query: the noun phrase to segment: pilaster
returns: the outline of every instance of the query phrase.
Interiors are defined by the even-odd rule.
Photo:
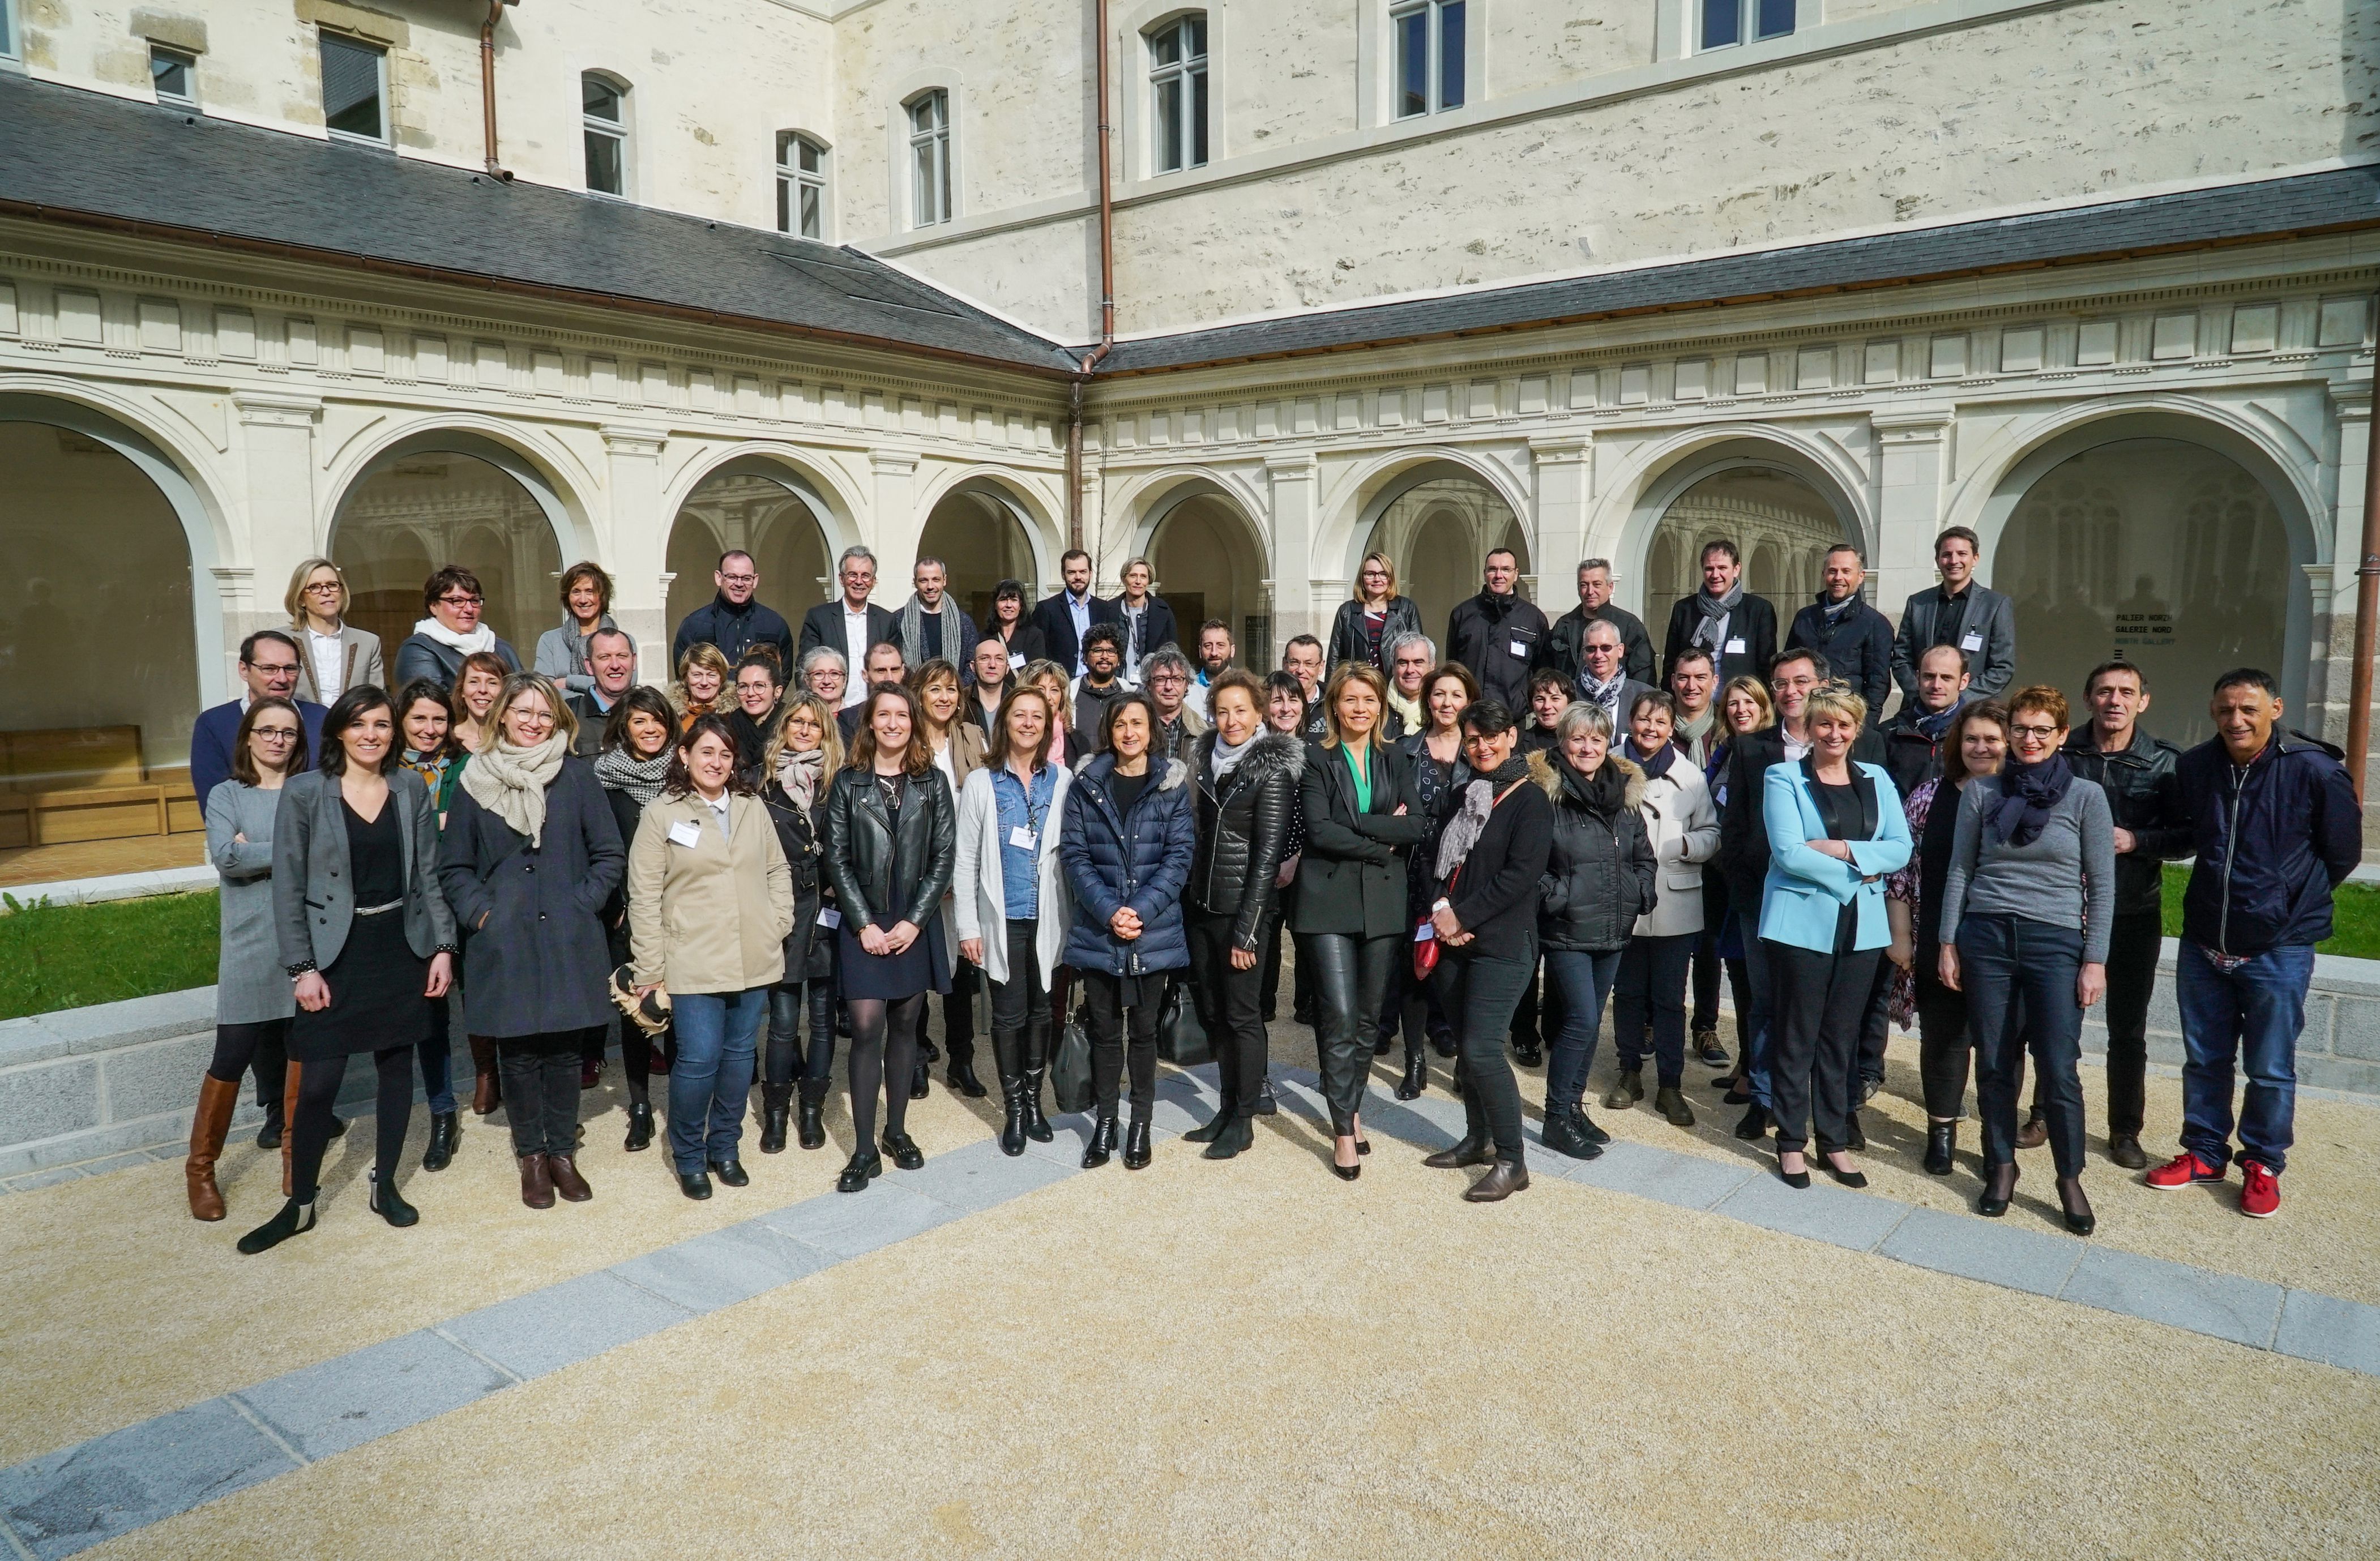
[[[1936,583],[1932,546],[1941,525],[1950,452],[1952,415],[1947,408],[1871,413],[1879,536],[1874,539],[1869,563],[1876,606],[1896,621],[1906,598]]]
[[[625,425],[603,425],[599,430],[606,450],[606,505],[599,545],[614,577],[613,618],[638,644],[638,680],[666,686],[671,674],[666,602],[670,576],[664,566],[670,517],[662,515],[659,460],[667,441],[662,431]]]
[[[235,612],[226,595],[226,623],[235,641],[258,628],[281,625],[284,616],[275,582],[285,581],[302,559],[326,552],[332,516],[316,513],[314,444],[323,404],[320,396],[285,392],[244,390],[233,393],[244,484],[243,502],[249,517],[247,563],[253,575],[238,592],[245,603]],[[252,584],[257,579],[269,583],[261,599]]]

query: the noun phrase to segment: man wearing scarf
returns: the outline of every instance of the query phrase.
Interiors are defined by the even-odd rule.
[[[978,635],[971,618],[947,594],[947,567],[940,558],[919,558],[913,572],[914,595],[896,615],[897,632],[906,667],[917,668],[936,658],[949,660],[960,666],[963,684],[973,683],[972,654]]]
[[[1529,675],[1550,628],[1542,611],[1515,593],[1519,574],[1516,554],[1510,549],[1497,548],[1485,556],[1482,591],[1456,605],[1450,616],[1445,643],[1447,658],[1468,668],[1478,681],[1482,698],[1494,700],[1515,711],[1526,708]]]
[[[1883,764],[1903,797],[1934,773],[1941,740],[1962,706],[1974,696],[1963,659],[1952,647],[1935,647],[1919,660],[1915,695],[1878,731],[1884,744]]]
[[[1698,768],[1708,770],[1718,709],[1716,703],[1717,683],[1715,664],[1708,653],[1696,647],[1682,652],[1676,666],[1670,670],[1668,690],[1677,708],[1672,741]]]
[[[1766,675],[1778,648],[1777,615],[1771,602],[1746,590],[1742,584],[1740,555],[1734,543],[1723,538],[1706,542],[1701,553],[1703,590],[1679,600],[1671,611],[1664,653],[1664,670],[1673,668],[1681,652],[1689,645],[1700,646],[1716,659],[1720,686],[1739,675]]]
[[[1621,633],[1613,623],[1598,619],[1586,623],[1582,647],[1583,665],[1574,682],[1576,696],[1582,701],[1597,705],[1604,710],[1615,732],[1626,732],[1635,700],[1640,694],[1657,692],[1652,686],[1628,676],[1624,664],[1625,648]]]
[[[1787,646],[1807,646],[1824,653],[1838,678],[1846,683],[1867,702],[1869,726],[1881,725],[1884,707],[1892,690],[1893,626],[1887,618],[1864,599],[1864,564],[1856,547],[1840,542],[1829,550],[1824,559],[1824,587],[1813,602],[1797,612],[1786,639]]]

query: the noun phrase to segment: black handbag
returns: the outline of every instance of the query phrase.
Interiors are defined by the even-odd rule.
[[[1048,1071],[1052,1102],[1059,1113],[1083,1112],[1091,1109],[1096,1100],[1090,1043],[1087,1031],[1079,1023],[1070,1020],[1062,1025],[1051,1050]]]
[[[1161,1009],[1157,1030],[1157,1047],[1160,1058],[1178,1067],[1194,1067],[1212,1060],[1212,1047],[1184,978],[1171,982]]]

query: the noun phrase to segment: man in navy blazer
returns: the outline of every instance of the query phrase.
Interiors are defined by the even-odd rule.
[[[1116,604],[1091,595],[1092,565],[1088,552],[1073,549],[1062,555],[1060,565],[1066,588],[1038,603],[1034,611],[1031,623],[1043,633],[1049,658],[1065,670],[1070,677],[1081,675],[1087,670],[1081,658],[1081,635],[1096,623],[1122,624],[1122,614]]]
[[[309,766],[318,745],[325,712],[323,706],[298,699],[294,694],[299,678],[301,651],[292,636],[279,630],[265,629],[249,635],[240,646],[238,670],[246,686],[240,697],[203,710],[195,722],[190,746],[190,771],[193,789],[202,809],[214,786],[230,777],[234,745],[238,727],[252,698],[279,696],[295,704],[301,718]]]

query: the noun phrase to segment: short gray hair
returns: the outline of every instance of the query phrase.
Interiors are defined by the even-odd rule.
[[[1564,744],[1581,729],[1592,729],[1608,743],[1613,736],[1613,726],[1610,718],[1601,706],[1590,700],[1578,700],[1567,707],[1556,722],[1555,736],[1558,744]]]
[[[842,652],[824,646],[818,646],[803,655],[799,664],[801,683],[805,688],[808,687],[811,673],[816,667],[831,662],[848,678],[849,672],[847,659]]]
[[[1170,670],[1178,672],[1187,681],[1195,675],[1190,660],[1170,643],[1143,658],[1139,665],[1139,674],[1144,686],[1160,671]]]
[[[839,575],[843,566],[855,559],[866,560],[872,567],[877,566],[877,558],[870,549],[863,545],[855,544],[844,549],[838,558],[837,570]]]
[[[1624,639],[1617,626],[1609,620],[1597,617],[1588,621],[1582,631],[1581,639],[1582,645],[1592,639],[1598,629],[1608,632],[1616,643],[1624,644]]]
[[[1600,569],[1608,575],[1613,574],[1612,566],[1609,561],[1604,558],[1588,558],[1581,561],[1578,566],[1578,573],[1584,573],[1591,569]]]
[[[1407,647],[1418,643],[1428,654],[1430,665],[1438,665],[1439,656],[1435,643],[1427,635],[1418,632],[1409,631],[1391,637],[1382,647],[1383,660],[1392,667],[1396,659]]]

